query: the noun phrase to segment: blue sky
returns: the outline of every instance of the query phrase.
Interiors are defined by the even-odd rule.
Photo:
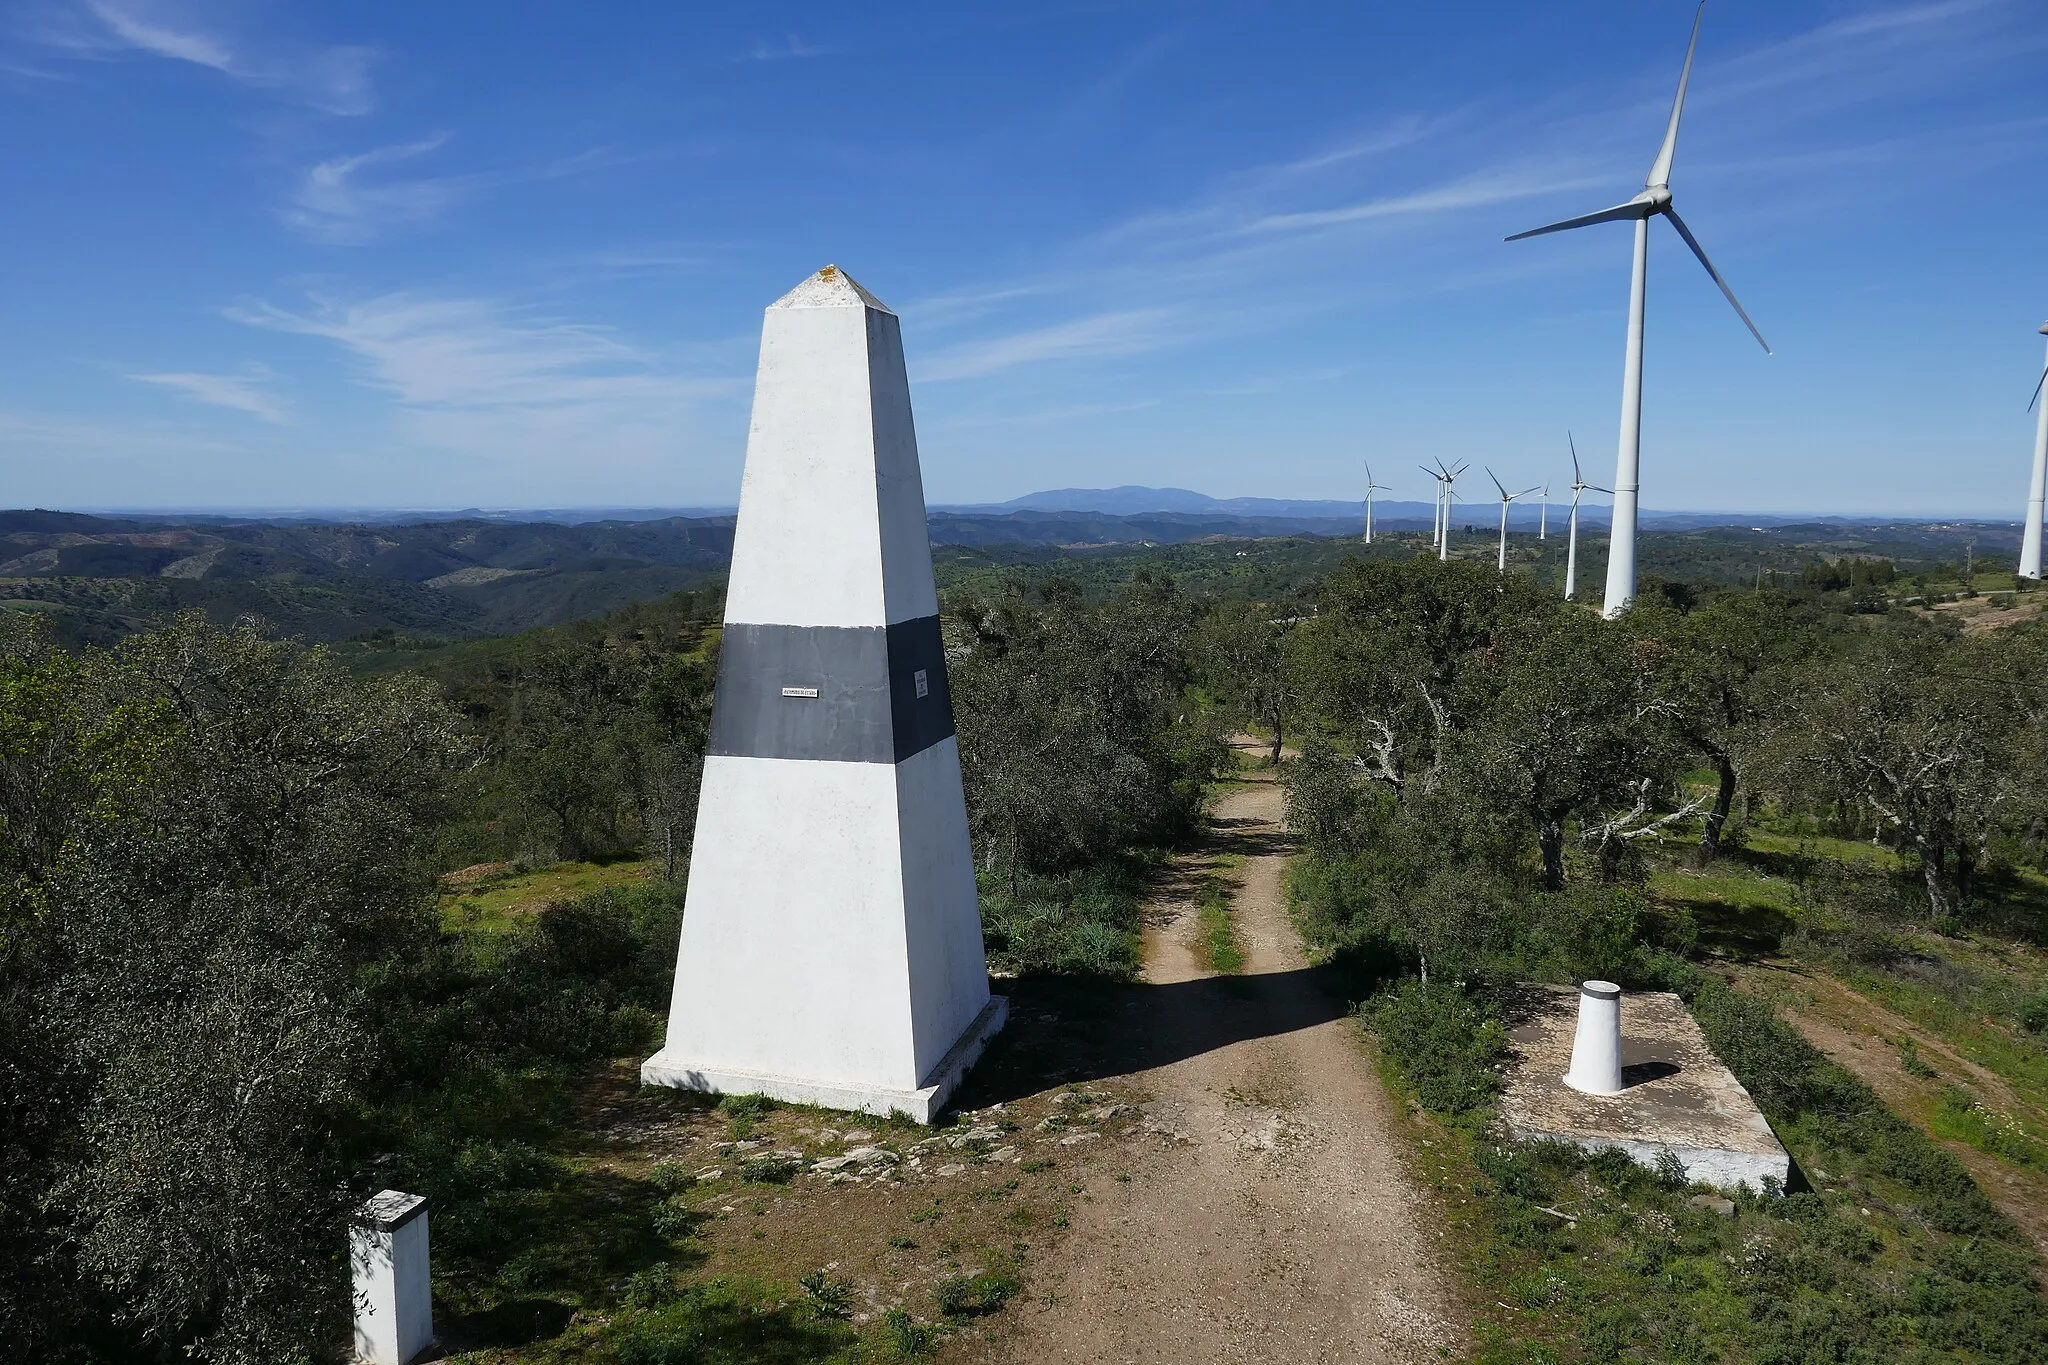
[[[1400,498],[1426,496],[1417,458],[1485,461],[1512,481],[1568,480],[1567,427],[1599,483],[1612,473],[1629,250],[1626,224],[1504,245],[1502,236],[1632,195],[1656,151],[1693,10],[1686,0],[1410,4],[556,5],[33,0],[0,11],[0,139],[9,185],[0,219],[0,504],[79,507],[674,506],[728,503],[736,496],[761,308],[822,263],[838,262],[902,315],[930,498],[993,501],[1044,487],[1151,483],[1235,496],[1352,497],[1370,457]],[[2018,515],[2048,291],[2048,8],[2038,0],[1710,0],[1673,181],[1677,204],[1778,352],[1765,358],[1669,229],[1653,223],[1643,486],[1647,507]]]

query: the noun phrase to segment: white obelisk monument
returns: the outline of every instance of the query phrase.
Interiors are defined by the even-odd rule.
[[[703,777],[666,1046],[641,1068],[644,1082],[931,1119],[1005,1018],[1006,1000],[989,992],[958,752],[949,698],[916,443],[898,317],[834,266],[827,266],[767,308],[731,567],[709,750]]]

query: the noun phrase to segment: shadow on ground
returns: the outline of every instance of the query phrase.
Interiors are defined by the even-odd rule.
[[[1316,1027],[1349,1013],[1333,972],[1318,967],[1279,973],[1205,978],[1169,984],[1129,984],[1077,978],[1035,977],[1009,982],[1010,1022],[973,1071],[957,1097],[958,1106],[969,1109],[1019,1099],[1056,1085],[1091,1082],[1146,1071],[1244,1042]]]

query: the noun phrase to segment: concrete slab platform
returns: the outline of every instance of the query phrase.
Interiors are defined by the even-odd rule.
[[[1683,1001],[1670,992],[1631,992],[1622,997],[1623,1089],[1616,1095],[1592,1095],[1572,1089],[1562,1079],[1570,1064],[1579,993],[1571,988],[1529,986],[1509,1020],[1512,1057],[1500,1112],[1511,1135],[1518,1140],[1560,1140],[1591,1150],[1617,1148],[1653,1168],[1666,1152],[1677,1156],[1689,1179],[1723,1188],[1782,1189],[1790,1173],[1790,1157],[1744,1087],[1716,1057]]]
[[[721,1094],[760,1094],[786,1102],[884,1116],[897,1111],[927,1125],[940,1113],[966,1073],[1007,1020],[1007,997],[994,995],[918,1089],[904,1089],[776,1075],[735,1068],[690,1065],[665,1048],[641,1065],[641,1083]]]

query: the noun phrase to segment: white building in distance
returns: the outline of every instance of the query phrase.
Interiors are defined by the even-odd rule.
[[[990,995],[898,317],[833,265],[825,267],[767,309],[729,583],[721,655],[666,1045],[641,1068],[645,1082],[931,1120],[1005,1017],[1006,1000]]]

